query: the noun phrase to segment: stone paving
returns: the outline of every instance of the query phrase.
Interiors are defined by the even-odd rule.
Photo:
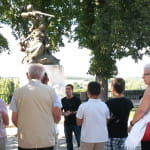
[[[16,136],[8,136],[8,139],[7,150],[17,150],[17,145],[18,147],[17,140]],[[66,145],[64,137],[60,138],[59,137],[58,144],[59,142],[58,150],[66,150]],[[75,146],[74,150],[78,150],[78,149],[74,143],[74,148]]]
[[[8,138],[7,149],[8,150],[17,150],[17,144],[18,146],[17,141],[17,136],[16,138],[17,129],[15,128],[11,128],[7,129]],[[59,124],[59,129],[60,133],[58,139],[58,150],[66,150],[66,146],[65,139],[63,131],[63,124],[61,124],[60,126]],[[74,150],[78,150],[77,145],[76,147],[76,142],[74,139]],[[140,146],[139,146],[135,149],[137,150],[141,150]]]
[[[7,142],[8,140],[7,145],[7,150],[17,150],[18,142],[17,143],[17,138],[16,133],[17,135],[17,129],[14,127],[12,122],[11,119],[9,120],[10,124],[9,123],[10,127],[11,127],[13,128],[8,128],[6,129],[8,137],[7,138]],[[58,126],[59,133],[58,142],[58,150],[66,150],[66,144],[64,135],[64,131],[63,124],[64,121],[63,116]],[[77,149],[75,138],[74,140],[74,150],[78,150],[78,147]],[[11,111],[9,109],[9,105],[8,107],[8,112],[10,117],[9,118],[11,118]]]
[[[10,126],[13,128],[7,128],[8,141],[7,146],[7,150],[17,150],[18,143],[17,141],[17,137],[15,136],[17,133],[17,129],[13,127],[13,125],[10,119]],[[66,150],[66,144],[64,134],[63,121],[64,121],[62,117],[61,121],[58,126],[59,131],[58,144],[58,150]],[[75,139],[74,140],[74,150],[78,150]],[[138,146],[136,150],[141,150],[140,146]],[[10,111],[8,108],[9,112],[9,116],[10,115]],[[9,118],[11,118],[10,116]]]
[[[7,150],[17,150],[17,146],[18,146],[17,142],[17,138],[16,133],[17,135],[17,129],[15,128],[7,128],[7,133],[8,137],[7,140],[8,138],[7,146]],[[66,150],[66,144],[64,135],[63,130],[63,124],[61,124],[58,126],[60,133],[58,139],[58,150]],[[75,139],[74,140],[74,150],[78,150]]]
[[[11,135],[13,136],[8,136],[8,139],[7,150],[17,150],[17,144],[18,146],[17,141],[17,140],[16,136]],[[60,137],[62,138],[59,138],[58,143],[59,143],[58,148],[58,150],[66,150],[66,145],[64,137]],[[135,149],[137,150],[141,150],[140,146],[139,146]],[[74,148],[75,146],[74,150],[78,150],[78,147],[77,149],[75,145]]]

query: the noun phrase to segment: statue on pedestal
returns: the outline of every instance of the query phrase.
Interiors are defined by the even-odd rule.
[[[21,15],[22,17],[27,18],[32,22],[32,25],[29,30],[30,34],[29,36],[22,38],[24,39],[20,42],[21,50],[22,51],[26,53],[26,54],[22,61],[22,63],[27,64],[33,63],[50,64],[54,65],[59,64],[59,60],[53,56],[52,55],[51,53],[49,41],[44,22],[44,16],[53,17],[55,16],[48,14],[47,14],[33,9],[32,5],[28,5],[27,8],[27,12],[23,12]]]

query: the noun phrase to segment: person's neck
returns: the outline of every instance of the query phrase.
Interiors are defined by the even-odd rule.
[[[67,95],[66,98],[69,99],[73,98],[73,95]]]
[[[88,98],[94,99],[98,99],[100,97],[95,95],[90,95],[90,97]]]
[[[39,79],[29,79],[32,81],[42,81]]]
[[[122,94],[118,94],[118,93],[113,96],[116,98],[120,98],[124,96]]]

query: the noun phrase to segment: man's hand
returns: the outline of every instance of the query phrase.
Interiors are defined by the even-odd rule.
[[[54,121],[55,123],[59,123],[59,122],[61,119],[61,109],[58,107],[53,107],[53,115]]]
[[[71,111],[67,111],[62,114],[67,117],[71,115],[73,113]]]
[[[9,118],[7,113],[3,111],[0,111],[0,113],[2,116],[4,125],[7,126],[9,125]]]

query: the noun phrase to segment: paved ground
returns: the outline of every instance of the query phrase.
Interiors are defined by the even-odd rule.
[[[17,129],[15,128],[7,128],[8,140],[7,146],[7,150],[17,150],[17,144],[18,146],[17,141],[17,137],[15,136],[17,132]],[[66,150],[66,146],[65,139],[63,131],[63,124],[61,124],[58,126],[60,133],[58,139],[58,150]],[[74,142],[74,150],[78,150],[75,139]]]
[[[15,136],[17,133],[17,129],[13,127],[11,128],[7,128],[8,141],[7,146],[7,150],[17,150],[18,143],[17,141],[17,137]],[[58,126],[59,131],[58,144],[58,150],[66,150],[66,144],[64,134],[63,121],[63,117],[59,125]],[[75,139],[74,142],[74,150],[78,150]],[[10,119],[10,126],[14,126],[13,125],[11,121]],[[141,150],[140,146],[135,150]],[[10,116],[10,111],[9,110],[9,114]],[[12,117],[8,117],[10,118]]]
[[[7,150],[17,150],[17,140],[16,136],[8,136],[8,139]],[[58,150],[66,150],[66,146],[64,137],[60,138],[59,139],[58,144],[59,142]],[[141,150],[140,146],[135,149],[137,150]],[[76,147],[75,143],[74,146],[75,147],[74,150],[78,150]]]
[[[11,119],[9,120],[10,124],[9,125],[13,128],[9,128],[5,129],[7,130],[8,139],[7,146],[7,150],[17,150],[18,143],[17,141],[17,137],[15,135],[17,134],[17,130],[18,129],[14,128],[12,121],[11,123]],[[64,134],[63,121],[64,123],[63,116],[61,120],[61,121],[58,126],[59,133],[58,142],[59,145],[58,150],[66,150],[66,144]],[[74,148],[75,146],[74,150],[78,150],[77,147],[75,139],[74,142]],[[11,118],[11,111],[9,110],[9,106],[8,108],[8,112],[10,117],[8,118]]]
[[[8,136],[8,139],[7,150],[17,150],[17,140],[16,136]],[[66,146],[64,137],[58,139],[60,140],[58,141],[59,143],[58,150],[66,150]],[[76,145],[73,146],[75,147],[74,150],[78,150],[76,147]]]
[[[8,139],[7,150],[17,150],[17,137],[15,136],[17,132],[16,128],[9,128],[8,130],[7,128]],[[66,145],[64,136],[63,131],[63,125],[61,125],[63,124],[59,125],[59,129],[60,133],[58,139],[58,143],[59,147],[58,145],[58,150],[66,150]],[[75,146],[74,150],[78,150],[78,148],[77,148],[75,140],[74,141],[74,148]],[[135,150],[141,150],[140,146]]]

